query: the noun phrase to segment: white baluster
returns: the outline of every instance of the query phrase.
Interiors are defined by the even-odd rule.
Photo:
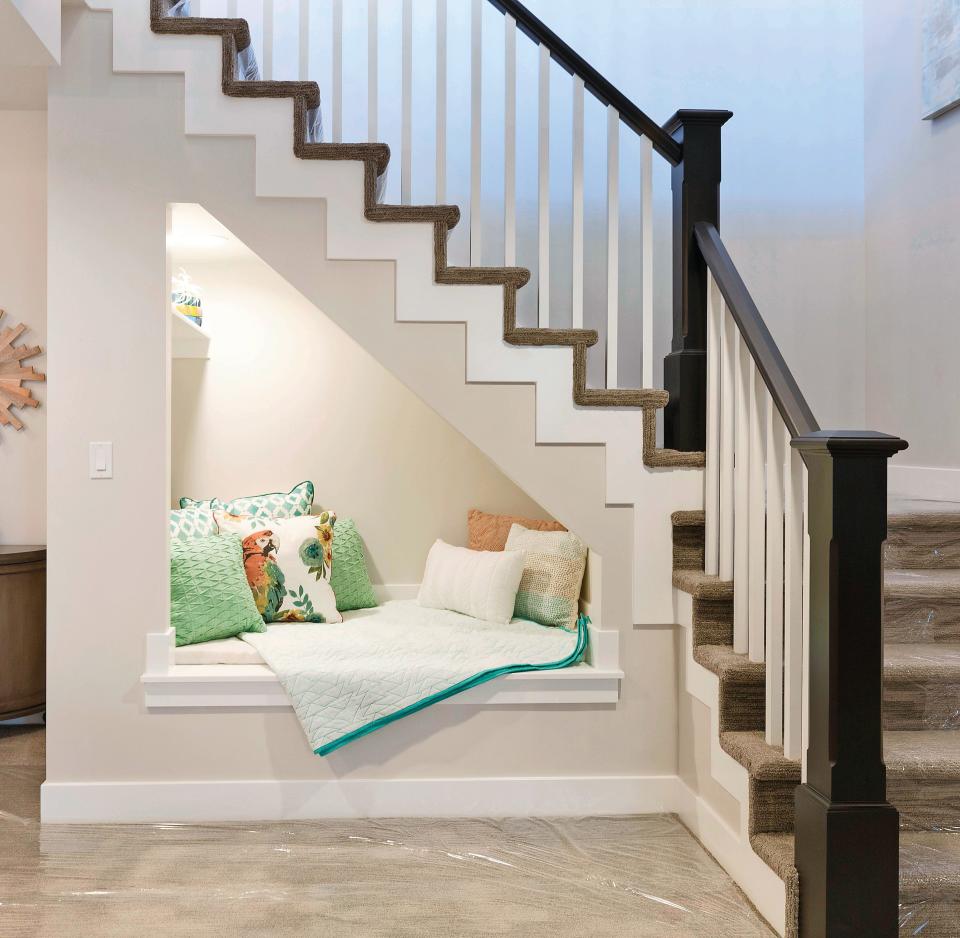
[[[790,759],[799,759],[801,755],[802,725],[803,593],[803,474],[802,460],[798,452],[790,446],[790,435],[784,426],[785,546],[784,570],[785,574],[784,597],[784,755]]]
[[[801,459],[801,484],[803,503],[803,554],[802,577],[803,608],[802,625],[802,672],[801,683],[802,695],[801,720],[801,779],[804,783],[807,778],[807,760],[809,740],[809,679],[810,621],[810,582],[811,548],[809,530],[809,486],[808,471]]]
[[[378,132],[378,70],[379,60],[378,25],[378,0],[368,0],[367,33],[367,50],[368,68],[367,87],[368,142],[377,142]]]
[[[611,105],[607,109],[607,353],[606,388],[618,388],[619,269],[619,114]]]
[[[765,654],[765,592],[766,522],[765,473],[766,457],[764,441],[767,409],[772,405],[765,385],[751,356],[750,405],[750,476],[751,510],[749,526],[749,565],[750,575],[749,598],[749,646],[748,651],[751,661],[763,663]]]
[[[227,9],[227,18],[238,18],[238,0],[228,0]]]
[[[719,505],[719,557],[718,572],[720,580],[729,581],[733,579],[733,554],[734,540],[733,515],[734,493],[733,465],[735,441],[735,394],[734,371],[735,335],[736,327],[724,303],[720,306],[721,342],[720,373],[721,387],[720,405],[721,411],[719,448],[720,482]]]
[[[734,372],[736,416],[735,421],[734,488],[734,650],[742,653],[748,650],[752,636],[749,615],[750,582],[749,573],[750,495],[750,416],[749,403],[750,355],[737,329],[735,335]]]
[[[338,143],[342,142],[342,81],[343,77],[342,56],[343,32],[343,11],[342,0],[333,0],[332,13],[332,122],[332,134],[333,142]]]
[[[784,574],[783,566],[784,552],[783,534],[784,512],[783,465],[783,424],[778,410],[771,402],[767,409],[766,460],[767,493],[766,596],[766,740],[771,745],[782,745],[783,737],[783,596]]]
[[[571,260],[572,319],[572,328],[583,328],[584,320],[584,125],[584,79],[575,76],[573,80],[573,94],[572,135],[573,139],[572,164],[572,219]]]
[[[707,312],[707,383],[706,416],[705,515],[705,572],[709,575],[717,575],[719,559],[719,506],[720,490],[719,467],[721,408],[721,364],[722,302],[717,285],[712,276],[708,273]]]
[[[654,283],[653,262],[653,151],[651,139],[641,136],[641,246],[642,280],[641,315],[642,323],[642,385],[646,388],[654,388],[653,357],[653,287]]]
[[[538,173],[538,203],[539,207],[538,220],[538,324],[540,328],[550,328],[549,287],[550,277],[549,228],[549,117],[550,93],[550,51],[543,43],[539,47],[539,97],[538,118],[539,122]]]
[[[271,80],[273,76],[274,14],[274,0],[263,0],[263,17],[262,34],[263,50],[261,74],[264,80]]]
[[[401,204],[411,204],[412,200],[412,51],[413,45],[412,0],[403,0],[402,12],[401,93]]]
[[[447,0],[437,0],[436,19],[436,137],[435,145],[436,153],[436,204],[444,204],[446,199],[446,129],[447,107]]]
[[[298,72],[300,81],[309,80],[310,74],[310,0],[300,0],[299,7],[298,36],[298,60],[299,67]]]
[[[514,266],[516,262],[516,125],[517,82],[516,20],[506,13],[504,17],[505,31],[505,117],[504,150],[504,260],[505,266]]]
[[[482,262],[482,202],[481,175],[482,83],[482,5],[485,0],[472,0],[471,39],[471,177],[470,216],[470,264],[478,267]]]

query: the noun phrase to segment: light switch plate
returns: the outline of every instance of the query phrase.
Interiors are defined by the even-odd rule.
[[[109,479],[113,477],[113,461],[112,442],[90,442],[89,449],[90,479]]]

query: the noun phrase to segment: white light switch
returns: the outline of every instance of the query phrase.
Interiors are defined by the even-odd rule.
[[[90,479],[109,479],[113,477],[112,442],[91,442],[89,451]]]

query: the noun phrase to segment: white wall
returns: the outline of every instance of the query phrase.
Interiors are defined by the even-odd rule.
[[[419,583],[428,549],[436,538],[466,544],[466,511],[475,506],[494,511],[548,518],[544,511],[501,473],[487,457],[435,413],[252,252],[241,250],[236,258],[217,263],[184,261],[185,268],[203,290],[204,328],[212,338],[209,361],[184,359],[173,362],[172,430],[172,497],[230,497],[287,487],[308,477],[316,483],[316,504],[354,518],[365,542],[372,579],[382,583]],[[349,299],[354,279],[347,264],[335,266],[327,289]]]
[[[678,108],[729,108],[735,114],[723,129],[721,234],[822,426],[861,425],[864,417],[863,122],[862,0],[728,0],[722,3],[681,0],[609,0],[591,5],[589,28],[582,26],[583,6],[575,0],[530,0],[529,7],[656,121],[663,123]]]
[[[921,120],[921,5],[914,0],[872,0],[865,8],[866,263],[867,267],[867,411],[870,425],[906,438],[911,448],[896,458],[896,465],[960,468],[960,368],[956,362],[960,342],[960,180],[960,108],[932,121]],[[953,483],[953,496],[960,499],[960,485]]]
[[[0,329],[24,322],[28,328],[19,340],[19,344],[40,345],[46,353],[46,111],[0,111],[0,309],[7,311]],[[11,427],[0,427],[0,544],[42,544],[46,542],[45,501],[46,457],[46,386],[39,381],[27,384],[41,405],[37,408],[25,408],[16,412],[26,426],[18,432]],[[45,354],[25,362],[40,372],[48,370]]]
[[[184,137],[183,80],[175,76],[113,75],[111,61],[111,20],[104,14],[65,15],[62,69],[51,78],[49,164],[51,395],[49,468],[48,781],[69,781],[673,775],[676,767],[673,627],[633,630],[624,600],[606,615],[621,632],[621,665],[627,674],[618,706],[491,710],[435,706],[321,760],[310,753],[293,713],[146,713],[140,685],[146,632],[163,631],[168,621],[166,517],[169,500],[165,327],[168,307],[164,236],[167,204],[199,201],[240,235],[255,231],[283,246],[290,230],[324,231],[324,208],[292,199],[255,198],[253,147],[249,139]],[[533,389],[463,384],[463,326],[403,323],[411,354],[433,381],[458,378],[457,406],[463,398],[511,440],[515,421],[533,427]],[[308,256],[311,295],[332,317],[356,309],[392,316],[395,273],[392,263],[327,262],[322,249]],[[602,455],[596,447],[547,447],[514,456],[536,467],[570,452],[578,467],[547,483],[575,499],[573,518],[604,517]],[[605,580],[612,569],[625,583],[633,519],[614,509],[606,520],[611,550],[603,559]],[[106,482],[87,479],[87,446],[92,439],[115,443],[115,479]],[[352,278],[348,310],[334,284],[344,275]],[[110,282],[109,304],[97,290],[77,287]]]

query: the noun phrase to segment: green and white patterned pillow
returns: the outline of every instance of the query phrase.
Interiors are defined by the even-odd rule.
[[[363,546],[354,521],[348,518],[337,518],[332,553],[332,567],[330,583],[336,598],[336,605],[339,612],[378,607],[379,606],[366,566]]]
[[[518,524],[512,524],[505,546],[505,551],[520,550],[525,552],[524,570],[516,597],[514,616],[543,624],[573,630],[577,627],[579,600],[585,565],[587,548],[577,536],[569,532],[529,530]]]
[[[244,632],[264,632],[265,627],[252,596],[243,567],[241,539],[237,535],[178,539],[170,544],[171,624],[174,628],[178,646],[232,637]]]
[[[180,539],[206,537],[217,534],[217,530],[212,512],[209,508],[201,507],[192,507],[181,509],[171,509],[169,516],[169,531],[171,539]]]
[[[248,515],[254,518],[287,518],[310,514],[313,506],[315,491],[312,481],[305,481],[295,486],[288,492],[271,493],[242,497],[227,501],[215,497],[207,500],[196,500],[184,497],[180,499],[180,508],[202,508],[211,511],[223,511],[236,515]]]

